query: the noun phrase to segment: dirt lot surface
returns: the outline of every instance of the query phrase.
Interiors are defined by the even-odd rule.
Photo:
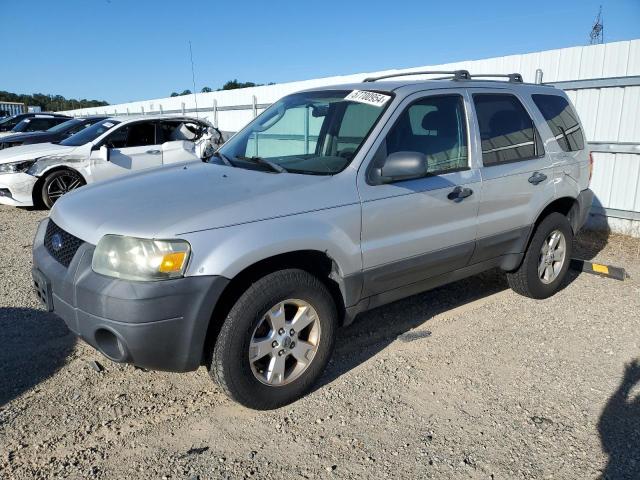
[[[228,401],[203,369],[187,374],[155,373],[115,364],[74,338],[59,319],[41,310],[31,289],[30,249],[37,222],[47,213],[0,207],[0,478],[157,478],[186,479],[248,478],[452,478],[512,479],[523,478],[581,479],[590,478],[640,478],[640,364],[633,364],[640,356],[640,241],[620,236],[582,235],[576,242],[581,257],[625,267],[632,278],[624,282],[573,272],[565,289],[551,299],[537,302],[508,291],[502,274],[491,272],[363,314],[355,324],[340,331],[334,358],[317,390],[297,403],[273,412],[254,412]],[[96,359],[104,368],[97,372],[89,363]]]

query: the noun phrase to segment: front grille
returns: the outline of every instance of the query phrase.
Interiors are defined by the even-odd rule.
[[[64,266],[68,267],[78,249],[83,243],[83,241],[60,228],[50,218],[45,234],[44,243],[47,250],[52,256],[55,259]]]

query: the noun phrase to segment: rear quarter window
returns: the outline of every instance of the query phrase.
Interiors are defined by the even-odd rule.
[[[534,102],[544,117],[556,140],[564,152],[584,150],[584,139],[577,115],[569,103],[564,97],[556,95],[534,94],[532,98]]]

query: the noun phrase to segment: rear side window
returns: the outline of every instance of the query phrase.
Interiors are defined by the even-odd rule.
[[[538,133],[531,118],[521,103],[514,95],[506,94],[474,94],[473,97],[480,131],[483,162],[484,166],[489,166],[535,158],[544,155],[544,150]]]
[[[536,94],[532,96],[534,102],[541,112],[559,145],[564,152],[584,150],[584,139],[577,115],[567,100],[563,97],[556,95]]]
[[[157,143],[159,144],[171,141],[180,141],[184,140],[189,141],[196,141],[203,126],[194,122],[184,121],[163,121],[159,123],[160,131],[160,137]]]

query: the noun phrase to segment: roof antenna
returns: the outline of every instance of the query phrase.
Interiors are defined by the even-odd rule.
[[[602,6],[600,6],[599,11],[591,31],[589,35],[590,39],[590,45],[600,44],[604,43],[603,29]]]
[[[192,44],[190,39],[189,41],[189,45],[190,57],[192,74],[193,90],[194,97],[195,107],[196,118],[199,118],[198,113],[198,109],[197,98],[196,89],[195,76],[193,59],[192,48]]]

